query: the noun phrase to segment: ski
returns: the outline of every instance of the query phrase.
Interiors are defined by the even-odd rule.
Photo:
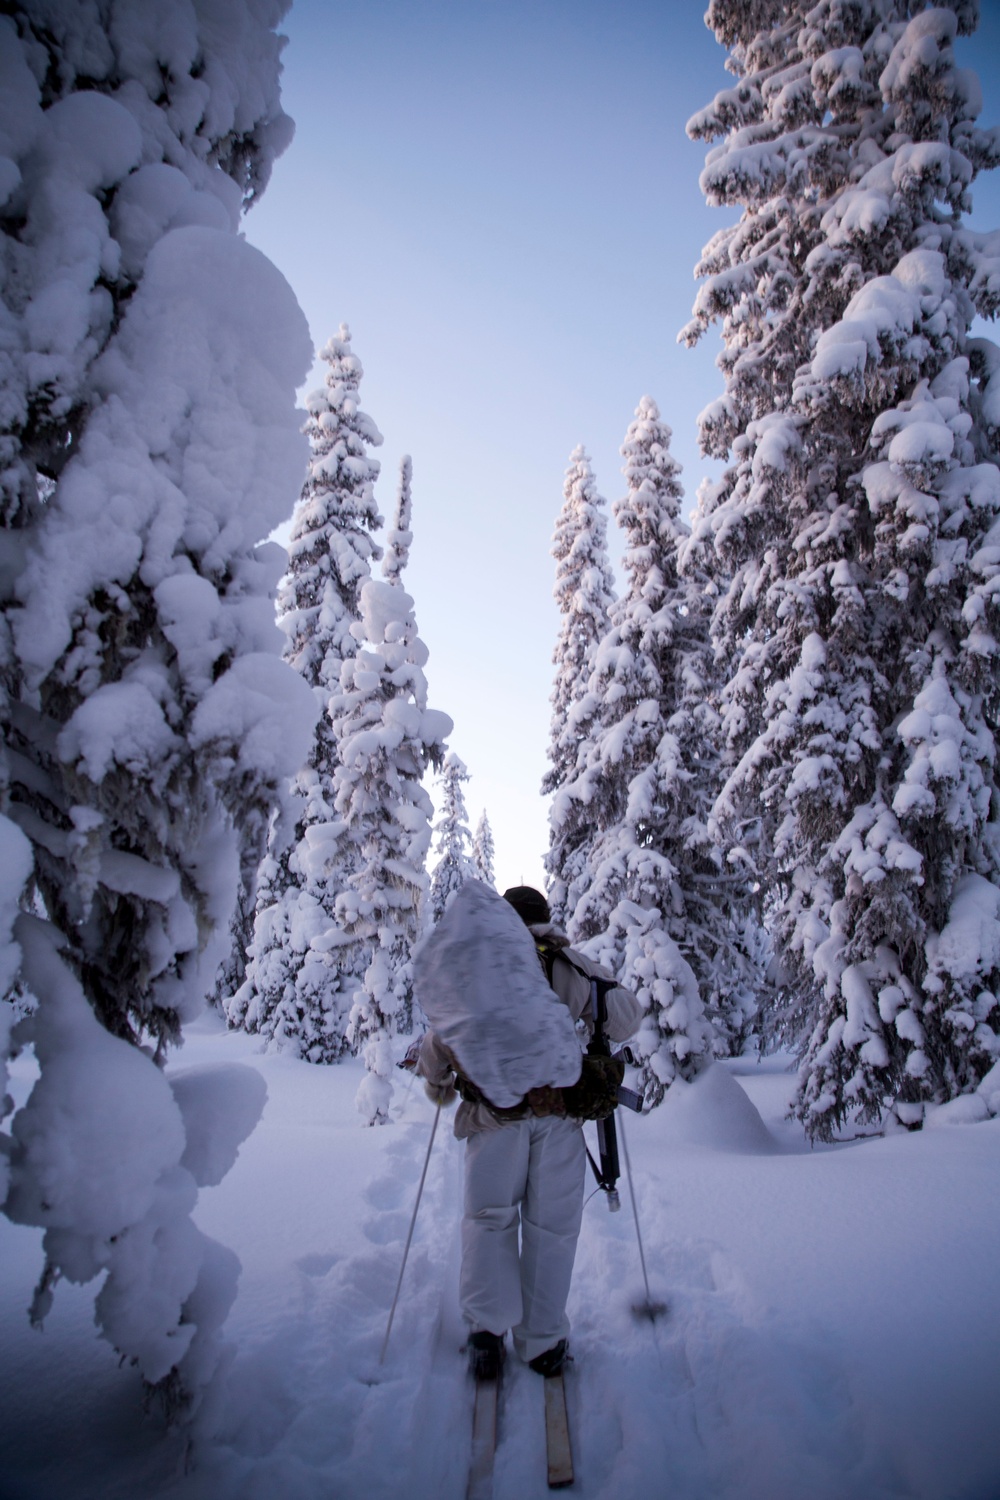
[[[544,1378],[546,1444],[549,1488],[563,1488],[574,1484],[574,1475],[563,1371]]]
[[[467,1495],[467,1500],[492,1500],[493,1488],[493,1473],[497,1433],[499,1378],[476,1378],[471,1459]]]

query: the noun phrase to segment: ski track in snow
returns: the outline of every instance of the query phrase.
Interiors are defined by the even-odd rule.
[[[427,1108],[411,1108],[407,1085],[401,1120],[381,1153],[381,1171],[360,1191],[360,1228],[365,1247],[344,1258],[334,1250],[309,1254],[295,1261],[297,1308],[277,1337],[251,1357],[238,1360],[230,1379],[228,1405],[241,1416],[235,1426],[221,1425],[201,1473],[166,1492],[179,1500],[201,1500],[202,1495],[252,1500],[278,1494],[297,1500],[364,1495],[369,1500],[388,1500],[404,1492],[411,1495],[464,1494],[466,1464],[461,1443],[455,1444],[456,1389],[464,1380],[463,1330],[456,1303],[461,1152],[443,1124],[439,1127],[385,1361],[379,1358],[433,1116]],[[262,1382],[280,1380],[278,1400],[261,1401]],[[276,1409],[272,1428],[260,1422],[262,1405]]]
[[[591,1224],[581,1243],[573,1305],[576,1364],[570,1386],[573,1425],[583,1482],[579,1491],[598,1500],[647,1492],[651,1477],[658,1476],[671,1497],[740,1496],[749,1499],[799,1495],[828,1500],[848,1494],[844,1478],[860,1461],[860,1438],[846,1383],[836,1360],[817,1351],[816,1342],[783,1330],[766,1309],[755,1306],[736,1267],[714,1246],[691,1242],[648,1255],[651,1282],[668,1300],[667,1314],[654,1323],[635,1319],[630,1307],[644,1298],[630,1213],[624,1202],[621,1214],[604,1224]],[[628,1286],[628,1296],[613,1297],[609,1308],[599,1289]],[[874,1497],[895,1492],[861,1485],[854,1493]],[[605,1212],[598,1199],[590,1212]]]
[[[138,1425],[136,1382],[87,1331],[93,1288],[59,1288],[50,1355],[24,1327],[24,1295],[0,1304],[0,1332],[30,1372],[0,1432],[0,1500],[464,1500],[473,1402],[457,1300],[462,1152],[445,1113],[440,1121],[385,1363],[378,1358],[434,1115],[418,1083],[400,1081],[389,1128],[364,1130],[352,1104],[360,1066],[321,1069],[254,1054],[254,1039],[225,1034],[208,1023],[192,1037],[192,1061],[239,1057],[260,1067],[272,1093],[264,1120],[221,1188],[204,1193],[197,1213],[206,1231],[233,1245],[245,1263],[241,1291],[227,1326],[235,1356],[204,1422],[214,1431],[185,1457],[180,1440],[153,1421]],[[908,1436],[891,1433],[857,1367],[857,1348],[839,1326],[835,1296],[827,1306],[789,1284],[787,1297],[761,1290],[760,1261],[811,1214],[799,1184],[826,1167],[857,1171],[873,1147],[811,1155],[779,1118],[789,1080],[778,1074],[749,1090],[779,1101],[766,1130],[736,1081],[726,1078],[657,1119],[627,1122],[652,1294],[669,1305],[655,1325],[629,1310],[644,1294],[626,1180],[619,1214],[609,1214],[600,1193],[587,1202],[570,1305],[574,1361],[566,1380],[577,1482],[570,1493],[587,1500],[995,1500],[1000,1488],[941,1482],[905,1454]],[[541,1500],[546,1486],[542,1383],[509,1353],[502,1397],[493,1500]],[[707,1099],[714,1147],[703,1151],[675,1136],[703,1126]],[[969,1474],[987,1473],[991,1438],[985,1436]],[[38,1272],[23,1252],[27,1231],[3,1229],[21,1237],[20,1279]],[[988,1144],[988,1125],[946,1139]],[[747,1242],[718,1232],[744,1216]],[[810,1270],[795,1250],[790,1264]]]

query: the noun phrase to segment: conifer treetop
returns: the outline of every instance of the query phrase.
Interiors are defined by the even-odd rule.
[[[594,652],[608,627],[609,609],[614,600],[614,579],[608,554],[605,503],[597,489],[589,459],[582,445],[572,451],[564,482],[564,503],[556,523],[551,550],[556,563],[556,578],[553,593],[560,610],[561,622],[552,658],[556,671],[550,701],[553,708],[549,752],[550,768],[542,782],[543,795],[555,790],[575,773],[579,746],[586,733],[585,720],[590,706],[586,699]]]
[[[339,336],[330,339],[320,353],[329,368],[324,387],[310,394],[305,404],[309,415],[304,429],[310,441],[311,458],[295,512],[288,552],[288,570],[276,597],[279,622],[287,638],[286,657],[312,686],[332,689],[339,679],[340,661],[354,649],[349,626],[358,616],[360,588],[382,553],[372,534],[383,524],[373,493],[380,467],[368,449],[382,445],[381,433],[359,404],[359,388],[363,373],[361,362],[351,349],[349,329],[341,324]]]
[[[408,562],[413,536],[411,527],[412,511],[411,485],[412,475],[412,460],[408,454],[401,459],[396,509],[392,530],[388,534],[382,568],[383,576],[391,582],[398,581]]]
[[[495,851],[492,829],[485,809],[481,815],[474,834],[472,850],[472,861],[476,878],[491,886],[495,886],[495,872],[494,865]]]
[[[452,751],[445,757],[439,778],[442,791],[440,812],[433,829],[437,841],[436,846],[439,857],[431,878],[430,901],[430,920],[437,921],[443,915],[452,897],[462,885],[476,873],[470,848],[472,841],[468,825],[468,815],[462,785],[470,779],[465,763]]]

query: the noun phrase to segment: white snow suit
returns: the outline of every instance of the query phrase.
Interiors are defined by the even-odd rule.
[[[511,1121],[498,1119],[486,1105],[462,1100],[456,1113],[455,1136],[466,1141],[460,1301],[462,1313],[472,1329],[502,1333],[510,1327],[518,1354],[527,1362],[551,1348],[570,1331],[565,1312],[582,1213],[586,1156],[580,1120],[552,1115]],[[605,970],[569,947],[565,935],[551,924],[531,925],[532,936],[557,951],[552,963],[552,987],[575,1019],[590,1022],[590,976],[612,978]],[[618,985],[608,992],[606,1034],[611,1041],[623,1042],[636,1031],[643,1011],[633,994]],[[453,1079],[454,1060],[432,1031],[420,1044],[419,1071],[432,1084],[442,1088]]]

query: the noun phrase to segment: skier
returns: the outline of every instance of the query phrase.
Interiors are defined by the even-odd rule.
[[[565,1312],[582,1213],[586,1158],[581,1119],[568,1114],[562,1089],[533,1089],[515,1109],[497,1109],[456,1067],[455,1057],[431,1030],[421,1041],[418,1066],[431,1101],[448,1106],[461,1094],[453,1133],[466,1141],[460,1304],[470,1328],[470,1365],[477,1380],[496,1378],[503,1361],[508,1327],[518,1355],[542,1376],[558,1373],[567,1357],[569,1324]],[[592,1032],[590,977],[613,981],[606,971],[570,947],[565,933],[553,925],[546,897],[532,887],[516,886],[503,893],[531,931],[554,992],[576,1021]],[[642,1010],[631,992],[616,985],[607,992],[607,1037],[622,1043],[637,1030]]]

